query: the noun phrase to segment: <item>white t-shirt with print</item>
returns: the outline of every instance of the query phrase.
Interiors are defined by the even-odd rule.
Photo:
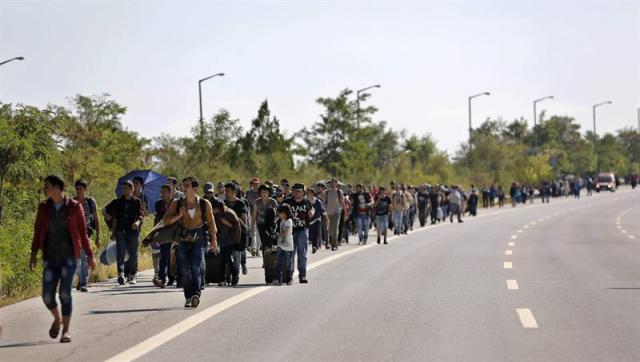
[[[293,223],[291,219],[290,219],[280,221],[279,233],[285,233],[285,236],[278,236],[278,241],[277,246],[285,251],[294,251],[293,240],[293,234],[292,236],[293,228]]]

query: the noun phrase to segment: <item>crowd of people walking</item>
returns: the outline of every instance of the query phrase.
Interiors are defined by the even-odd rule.
[[[514,208],[520,203],[533,202],[536,190],[532,186],[513,183],[506,193],[502,186],[484,185],[479,189],[473,184],[466,190],[460,185],[410,185],[392,182],[387,186],[348,185],[333,179],[310,186],[282,179],[278,184],[271,181],[262,182],[258,177],[251,180],[245,192],[238,182],[202,183],[194,176],[184,177],[181,182],[172,176],[160,189],[160,196],[153,206],[154,229],[141,239],[142,225],[150,214],[149,199],[145,192],[143,179],[138,177],[120,183],[122,194],[101,209],[89,194],[87,181],[79,180],[75,183],[75,197],[65,195],[65,182],[57,176],[48,176],[44,181],[45,200],[38,207],[30,263],[32,270],[37,263],[37,253],[41,250],[44,263],[42,299],[54,318],[48,334],[55,339],[62,332],[61,342],[71,342],[69,328],[72,309],[71,294],[74,275],[78,275],[76,289],[81,292],[87,292],[89,269],[96,266],[94,250],[90,244],[93,236],[96,248],[100,248],[100,228],[106,224],[115,243],[117,281],[120,285],[137,284],[139,244],[151,247],[154,270],[153,285],[162,288],[174,285],[183,289],[186,308],[196,308],[199,304],[202,291],[208,283],[235,286],[248,271],[246,264],[248,255],[262,258],[266,284],[274,285],[291,285],[296,265],[299,283],[308,284],[307,257],[309,245],[313,254],[324,250],[336,251],[356,236],[358,244],[367,244],[374,227],[376,244],[389,244],[389,230],[395,235],[406,234],[414,229],[416,217],[420,227],[445,222],[463,223],[466,216],[476,216],[479,208],[504,207],[507,194]],[[537,191],[542,202],[549,202],[550,196],[579,195],[582,183],[544,182]],[[55,298],[59,289],[60,310]]]

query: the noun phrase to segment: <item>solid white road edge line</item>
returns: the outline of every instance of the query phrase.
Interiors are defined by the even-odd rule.
[[[159,347],[182,334],[229,308],[255,296],[273,287],[270,286],[261,286],[249,289],[246,291],[225,300],[191,316],[186,319],[143,341],[112,357],[106,360],[107,362],[124,361],[132,361]],[[327,257],[308,265],[307,270],[311,270],[320,266],[354,253],[373,247],[376,244],[368,244],[361,247]],[[391,237],[387,239],[390,241],[398,237]]]

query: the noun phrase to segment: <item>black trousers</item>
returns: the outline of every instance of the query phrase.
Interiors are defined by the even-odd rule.
[[[237,270],[233,259],[234,249],[234,245],[228,245],[220,248],[220,251],[222,259],[222,263],[226,266],[233,277],[237,277],[239,273],[238,268]]]

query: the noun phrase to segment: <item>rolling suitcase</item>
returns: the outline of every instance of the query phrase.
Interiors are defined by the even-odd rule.
[[[263,261],[265,272],[265,280],[266,284],[270,284],[275,280],[279,280],[278,269],[277,247],[275,245],[270,248],[266,248],[263,252]],[[281,283],[286,283],[290,278],[288,274],[288,270],[286,268],[283,272]]]
[[[225,280],[225,269],[223,264],[221,255],[209,252],[205,256],[205,283],[223,283]]]

